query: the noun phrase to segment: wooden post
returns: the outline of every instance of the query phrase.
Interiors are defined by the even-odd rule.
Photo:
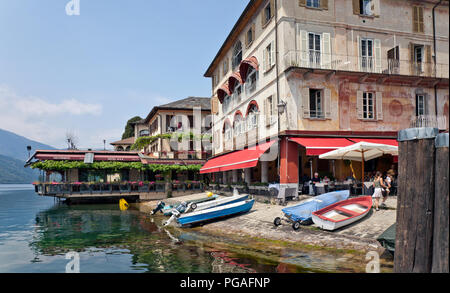
[[[435,187],[434,222],[433,241],[433,247],[432,270],[433,273],[449,273],[449,193],[449,165],[449,133],[444,134],[439,134],[436,140],[436,155],[435,174],[436,178]]]
[[[435,138],[439,129],[429,128],[413,128],[399,131],[399,165],[397,215],[397,221],[394,264],[394,272],[399,273],[424,273],[431,272],[432,260],[433,222],[435,177],[434,174],[435,152]]]

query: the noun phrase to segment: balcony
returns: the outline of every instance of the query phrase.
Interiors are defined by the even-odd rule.
[[[436,78],[449,78],[449,64],[438,63],[414,62],[410,60],[402,60],[383,58],[365,57],[359,56],[324,54],[319,52],[289,51],[283,58],[286,70],[292,67],[305,68],[324,70],[373,73],[378,74],[414,76]]]

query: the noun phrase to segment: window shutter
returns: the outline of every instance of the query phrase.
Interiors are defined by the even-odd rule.
[[[303,88],[301,91],[301,96],[303,111],[303,119],[309,119],[310,117],[310,101],[309,88]]]
[[[331,119],[331,91],[329,89],[325,89],[324,91],[325,103],[325,118],[327,119]]]
[[[219,106],[218,107],[219,102],[217,97],[213,97],[211,100],[211,111],[213,115],[216,114],[218,114],[218,110]]]
[[[331,69],[331,45],[330,34],[328,33],[323,33],[322,36],[321,40],[322,42],[321,60],[322,64],[321,63],[322,68]]]
[[[299,0],[299,6],[306,6],[306,0]]]
[[[328,10],[328,0],[321,0],[320,3],[321,8],[327,10]]]
[[[382,0],[373,0],[372,3],[372,11],[374,16],[380,16],[380,1]]]
[[[362,64],[361,51],[360,47],[361,49],[361,40],[360,36],[357,36],[357,56],[358,62],[357,60],[358,64],[358,71],[361,71],[362,69]]]
[[[263,52],[263,67],[264,71],[267,71],[269,67],[268,64],[268,53],[269,55],[267,48],[268,47],[266,47]]]
[[[272,18],[274,16],[275,12],[275,0],[270,0],[270,7],[271,13],[270,18]]]
[[[361,91],[357,91],[357,115],[358,119],[363,119],[363,92]]]
[[[376,92],[376,110],[377,120],[383,120],[383,97],[382,92]]]
[[[410,71],[411,75],[414,75],[415,73],[415,58],[414,45],[413,43],[409,43],[410,59]]]
[[[275,64],[275,60],[276,58],[275,53],[276,55],[275,41],[272,41],[271,44],[271,50],[270,52],[271,56],[271,60],[270,67],[274,66]]]
[[[424,26],[423,11],[423,7],[421,6],[413,6],[413,31],[416,32],[423,33],[424,31]]]
[[[375,39],[374,42],[375,63],[375,69],[377,73],[381,73],[381,67],[382,69],[381,60],[381,42],[379,39]]]
[[[308,38],[307,31],[303,30],[300,31],[301,43],[300,51],[301,53],[301,66],[304,67],[309,67],[308,48]]]
[[[267,98],[264,103],[264,115],[266,128],[268,126],[270,126],[270,119],[269,108],[270,110],[269,102],[269,98]]]
[[[361,11],[360,10],[360,0],[352,0],[353,4],[353,13],[357,15],[359,15]]]
[[[418,8],[418,32],[419,32],[423,33],[424,31],[424,24],[423,11],[423,7],[421,6],[416,7]]]
[[[425,50],[424,48],[425,53],[425,57],[426,67],[427,75],[432,76],[433,72],[433,63],[432,59],[431,46],[429,45],[425,45]]]

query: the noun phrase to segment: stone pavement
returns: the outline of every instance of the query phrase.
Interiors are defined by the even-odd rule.
[[[254,206],[250,212],[242,215],[206,224],[200,227],[201,231],[216,234],[222,234],[230,236],[252,237],[256,238],[292,242],[302,245],[312,247],[319,247],[337,249],[364,251],[376,250],[380,253],[384,253],[384,249],[375,239],[396,221],[396,197],[390,197],[386,203],[388,209],[381,209],[377,211],[372,210],[365,218],[351,225],[332,232],[319,230],[315,225],[307,226],[302,226],[300,230],[294,232],[291,225],[285,224],[276,228],[273,223],[274,218],[283,216],[282,210],[285,206],[274,205],[255,202]],[[164,200],[165,202],[170,204],[205,197],[206,193],[197,194]],[[140,210],[143,212],[149,212],[156,206],[157,202],[149,202],[140,204]],[[290,202],[287,206],[297,205],[303,200],[310,197],[303,196],[300,201]]]

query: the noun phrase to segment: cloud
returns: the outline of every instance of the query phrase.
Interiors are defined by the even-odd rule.
[[[6,86],[0,85],[0,107],[5,109],[7,106],[9,110],[27,116],[34,116],[63,115],[67,114],[74,115],[100,115],[102,112],[102,105],[98,104],[84,103],[72,98],[73,99],[66,99],[59,103],[52,103],[37,97],[20,97],[12,90]]]
[[[102,110],[102,105],[94,103],[85,103],[76,99],[65,99],[56,103],[40,97],[21,96],[12,89],[5,85],[0,85],[0,128],[5,129],[34,140],[51,145],[58,148],[65,148],[65,138],[67,131],[76,129],[75,133],[80,134],[79,140],[84,146],[94,142],[99,146],[102,145],[102,141],[97,143],[98,135],[96,139],[91,133],[87,133],[83,130],[92,118],[101,118]]]

